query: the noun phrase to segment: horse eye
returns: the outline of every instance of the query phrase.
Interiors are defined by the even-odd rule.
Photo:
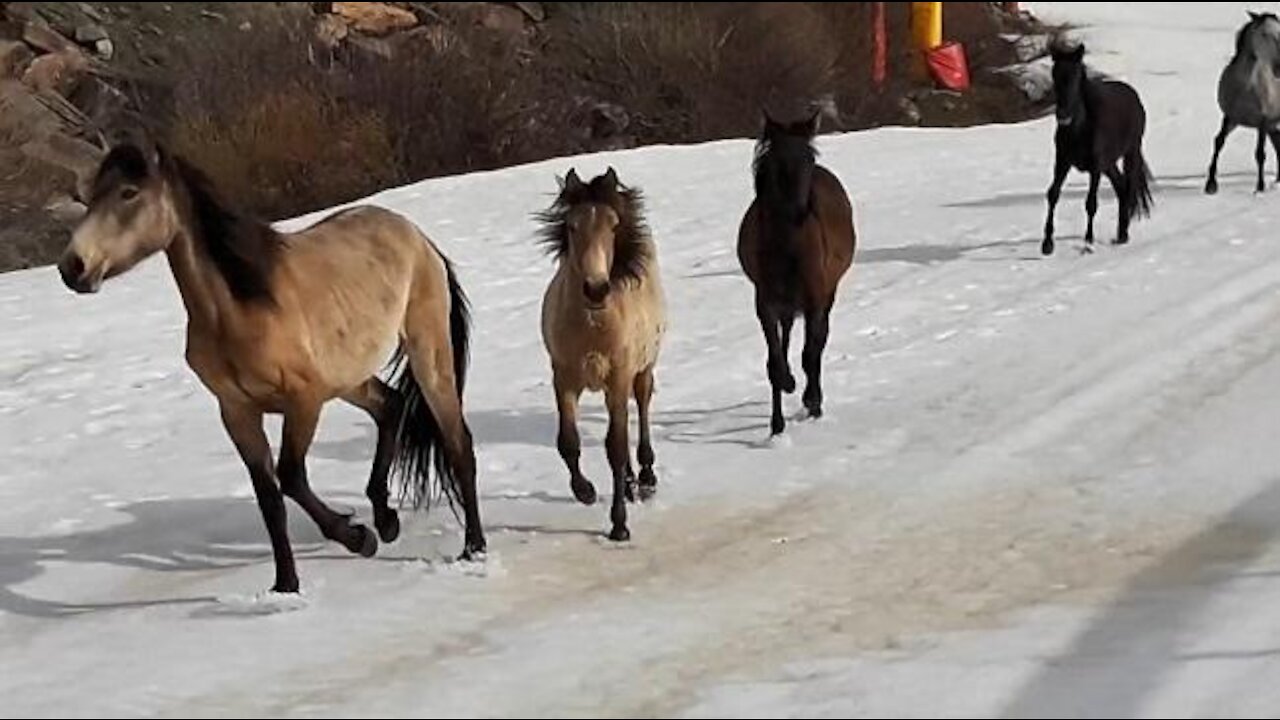
[[[139,194],[137,189],[132,187],[126,187],[121,192],[121,198],[125,201],[130,201],[136,198]]]

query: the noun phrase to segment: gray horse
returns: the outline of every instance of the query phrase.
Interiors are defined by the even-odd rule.
[[[1275,14],[1249,12],[1250,20],[1237,34],[1235,55],[1221,74],[1218,91],[1218,103],[1224,115],[1220,131],[1214,140],[1214,150],[1205,191],[1210,194],[1217,193],[1217,168],[1218,158],[1227,137],[1238,125],[1257,129],[1256,159],[1258,171],[1256,190],[1263,193],[1265,186],[1264,171],[1266,155],[1265,146],[1268,135],[1280,159],[1280,21]]]

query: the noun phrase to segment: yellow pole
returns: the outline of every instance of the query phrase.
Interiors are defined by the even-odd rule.
[[[943,2],[912,2],[911,7],[911,24],[914,46],[917,51],[916,62],[916,72],[922,76],[927,75],[927,67],[925,59],[926,53],[942,44],[943,30]]]
[[[941,45],[943,32],[943,2],[913,2],[911,24],[916,47],[919,51],[929,51]]]

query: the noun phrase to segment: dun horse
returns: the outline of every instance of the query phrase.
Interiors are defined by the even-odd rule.
[[[1266,141],[1269,136],[1280,164],[1280,21],[1275,14],[1249,12],[1250,19],[1237,34],[1235,55],[1219,77],[1218,101],[1223,117],[1221,128],[1214,141],[1214,147],[1205,193],[1214,194],[1218,191],[1217,174],[1218,158],[1228,136],[1239,125],[1257,130],[1255,157],[1257,165],[1256,192],[1263,192],[1265,188]],[[1276,180],[1280,183],[1280,167]]]
[[[613,168],[586,183],[571,169],[554,204],[539,216],[543,223],[542,240],[560,263],[543,299],[542,334],[551,361],[559,420],[558,449],[569,472],[572,492],[582,504],[594,504],[597,491],[580,469],[580,440],[577,428],[578,403],[583,390],[603,391],[609,416],[606,447],[613,480],[610,540],[623,541],[630,539],[625,501],[633,501],[635,480],[628,440],[628,402],[634,395],[639,415],[639,489],[642,500],[656,492],[655,457],[650,438],[650,404],[654,388],[654,370],[665,328],[665,302],[660,282],[655,248],[644,219],[641,192],[621,185]]]
[[[742,268],[755,287],[756,312],[767,344],[767,371],[772,390],[771,432],[776,436],[785,430],[781,396],[797,389],[788,358],[792,326],[798,314],[804,313],[806,334],[801,363],[808,379],[802,402],[813,419],[823,415],[821,372],[822,356],[829,336],[829,321],[839,283],[852,264],[856,243],[852,207],[846,192],[835,175],[817,163],[812,141],[817,129],[817,114],[809,119],[785,125],[766,116],[764,131],[757,145],[754,167],[755,198],[744,215],[739,231],[738,254]]]
[[[1088,220],[1085,252],[1091,252],[1094,239],[1094,220],[1098,207],[1098,194],[1101,175],[1106,174],[1119,201],[1118,233],[1114,242],[1118,245],[1129,242],[1129,225],[1135,217],[1149,215],[1151,208],[1150,173],[1141,151],[1147,116],[1137,92],[1125,82],[1089,78],[1083,59],[1085,48],[1081,45],[1072,50],[1054,49],[1052,55],[1056,103],[1057,129],[1054,137],[1056,154],[1053,179],[1047,193],[1048,209],[1041,252],[1047,256],[1054,252],[1054,216],[1062,185],[1072,167],[1090,175],[1086,207]],[[1123,160],[1123,172],[1116,166]]]
[[[368,412],[379,427],[376,451],[367,489],[379,538],[390,543],[399,535],[399,516],[388,504],[388,473],[394,469],[415,502],[430,500],[432,469],[451,505],[459,501],[465,511],[465,557],[485,551],[477,503],[472,439],[462,413],[462,391],[467,359],[469,320],[466,299],[449,262],[411,222],[392,212],[368,206],[343,210],[300,232],[283,234],[227,208],[198,170],[160,148],[127,144],[114,147],[99,165],[88,208],[58,266],[66,286],[79,293],[94,293],[108,279],[126,272],[149,255],[164,251],[188,316],[186,360],[218,402],[223,423],[248,470],[274,553],[276,592],[297,592],[299,584],[287,534],[284,495],[299,503],[326,537],[367,558],[376,552],[378,540],[369,529],[332,510],[309,488],[305,460],[324,403],[338,397]],[[283,413],[283,442],[276,465],[262,423],[265,413]],[[399,373],[390,386],[375,375],[392,350]]]

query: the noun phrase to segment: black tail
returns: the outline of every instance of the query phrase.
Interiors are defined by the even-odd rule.
[[[392,386],[399,397],[401,405],[396,431],[396,449],[392,470],[399,483],[401,498],[411,500],[415,508],[430,507],[431,503],[443,495],[456,516],[461,497],[459,481],[445,449],[443,432],[413,373],[405,348],[401,344],[392,358]],[[458,281],[451,263],[441,254],[446,266],[450,299],[450,339],[452,348],[455,380],[460,406],[469,362],[470,314],[468,301]],[[432,487],[433,474],[437,483]]]
[[[1140,149],[1136,149],[1125,159],[1126,189],[1131,218],[1150,216],[1153,205],[1151,189],[1152,174],[1142,154]]]

